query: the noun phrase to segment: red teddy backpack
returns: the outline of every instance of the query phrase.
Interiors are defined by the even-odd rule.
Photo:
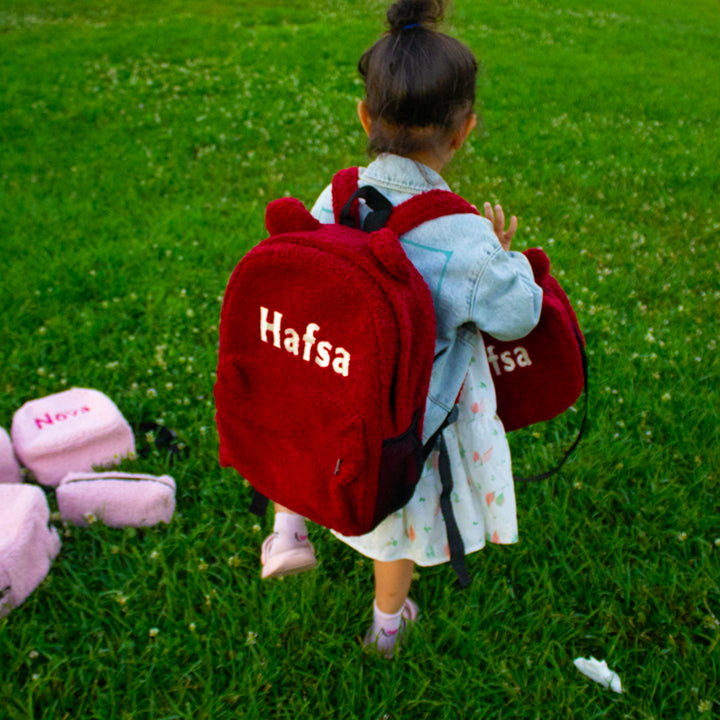
[[[435,345],[434,311],[430,290],[403,250],[398,237],[425,221],[449,214],[478,212],[463,199],[447,191],[434,190],[414,197],[395,208],[371,187],[358,188],[357,168],[339,172],[332,181],[336,224],[319,224],[298,200],[284,197],[269,204],[265,221],[270,236],[240,260],[228,283],[221,310],[219,356],[215,394],[221,465],[234,467],[258,493],[318,523],[350,536],[366,533],[411,498],[423,464],[422,425]],[[356,227],[360,197],[372,208],[361,229]]]
[[[515,476],[516,481],[532,481],[545,479],[558,471],[578,444],[584,432],[587,416],[588,390],[588,365],[584,339],[577,317],[567,296],[550,272],[550,260],[541,248],[530,248],[524,252],[533,270],[535,282],[544,290],[540,319],[536,327],[524,338],[512,341],[499,341],[486,333],[482,333],[488,360],[495,387],[497,402],[497,412],[507,432],[556,417],[572,406],[584,390],[585,398],[583,417],[575,440],[559,462],[553,469],[530,478]]]
[[[543,301],[540,319],[533,331],[522,339],[511,341],[499,341],[483,332],[485,347],[497,394],[497,411],[507,432],[553,418],[568,409],[579,397],[586,383],[583,361],[584,339],[576,316],[567,296],[550,272],[550,260],[541,248],[532,248],[524,252],[533,270],[535,281],[543,290]]]

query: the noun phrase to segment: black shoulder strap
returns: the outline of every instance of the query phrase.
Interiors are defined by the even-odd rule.
[[[578,432],[573,442],[556,465],[551,469],[541,474],[529,477],[521,477],[514,474],[514,481],[525,483],[541,481],[547,479],[559,471],[577,447],[586,430],[588,413],[588,361],[585,348],[577,330],[575,330],[575,335],[581,355],[584,381],[583,391],[584,399],[584,404],[583,415]]]
[[[253,489],[253,496],[249,508],[249,512],[261,517],[265,516],[269,502],[268,498],[255,489]]]
[[[358,199],[364,199],[371,210],[363,222],[362,229],[368,233],[383,228],[393,212],[393,204],[373,186],[364,186],[357,189],[344,204],[340,213],[339,223],[351,227],[356,227],[356,221],[352,211],[353,203]]]
[[[439,470],[442,488],[440,498],[440,507],[446,527],[450,557],[450,563],[457,576],[460,587],[464,589],[470,585],[471,577],[467,569],[464,544],[458,527],[452,506],[452,497],[453,483],[447,446],[444,436],[441,432],[439,443]]]

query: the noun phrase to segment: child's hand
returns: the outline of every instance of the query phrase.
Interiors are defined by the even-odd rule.
[[[485,201],[484,205],[485,217],[492,223],[494,231],[503,249],[509,252],[512,239],[517,229],[518,222],[516,216],[511,216],[509,227],[505,231],[505,218],[503,210],[499,204],[495,205],[494,211],[491,203]]]

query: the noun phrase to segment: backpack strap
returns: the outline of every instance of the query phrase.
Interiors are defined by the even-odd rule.
[[[399,237],[428,221],[449,215],[460,214],[471,214],[480,215],[478,209],[460,196],[446,190],[435,189],[415,195],[404,202],[394,207],[390,216],[384,226],[393,230]],[[333,211],[336,223],[341,223],[341,218],[346,221],[352,217],[354,226],[359,226],[359,198],[367,199],[368,193],[365,188],[358,188],[359,176],[359,169],[355,167],[341,170],[333,177],[332,188]]]
[[[469,214],[480,215],[477,208],[461,197],[450,191],[436,189],[415,195],[394,208],[393,212],[386,225],[399,236],[403,235],[422,224],[441,217],[458,214]]]
[[[441,433],[439,443],[439,471],[441,482],[440,504],[443,517],[446,527],[450,557],[450,563],[457,576],[460,587],[465,590],[471,583],[471,577],[467,569],[465,558],[465,548],[452,506],[452,499],[453,481],[448,451],[445,437]]]
[[[332,181],[332,193],[333,211],[336,223],[340,223],[340,218],[342,210],[353,194],[358,188],[359,170],[356,166],[351,168],[347,168],[336,173]],[[356,202],[353,215],[357,218],[357,208],[358,204]]]
[[[574,328],[575,335],[581,356],[584,382],[583,388],[584,402],[583,416],[576,436],[573,442],[556,465],[551,469],[540,474],[529,477],[512,476],[515,482],[527,483],[541,481],[547,479],[557,473],[562,467],[577,447],[586,429],[588,413],[588,359],[584,344],[578,330]]]
[[[457,403],[438,429],[423,447],[424,461],[437,446],[439,450],[438,467],[441,483],[440,507],[446,527],[450,557],[450,563],[457,576],[459,585],[463,590],[471,584],[472,579],[468,571],[465,559],[465,547],[457,523],[452,505],[452,491],[454,486],[446,441],[443,433],[445,429],[456,421],[459,413]]]

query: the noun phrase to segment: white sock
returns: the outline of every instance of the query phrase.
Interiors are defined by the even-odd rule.
[[[298,543],[303,543],[307,541],[308,533],[305,518],[298,514],[282,512],[276,512],[273,531],[279,535],[285,542],[294,541]]]
[[[389,614],[380,611],[375,600],[373,623],[366,639],[366,643],[371,645],[377,643],[377,648],[379,652],[388,656],[392,655],[398,638],[402,617],[403,607],[398,612]]]

